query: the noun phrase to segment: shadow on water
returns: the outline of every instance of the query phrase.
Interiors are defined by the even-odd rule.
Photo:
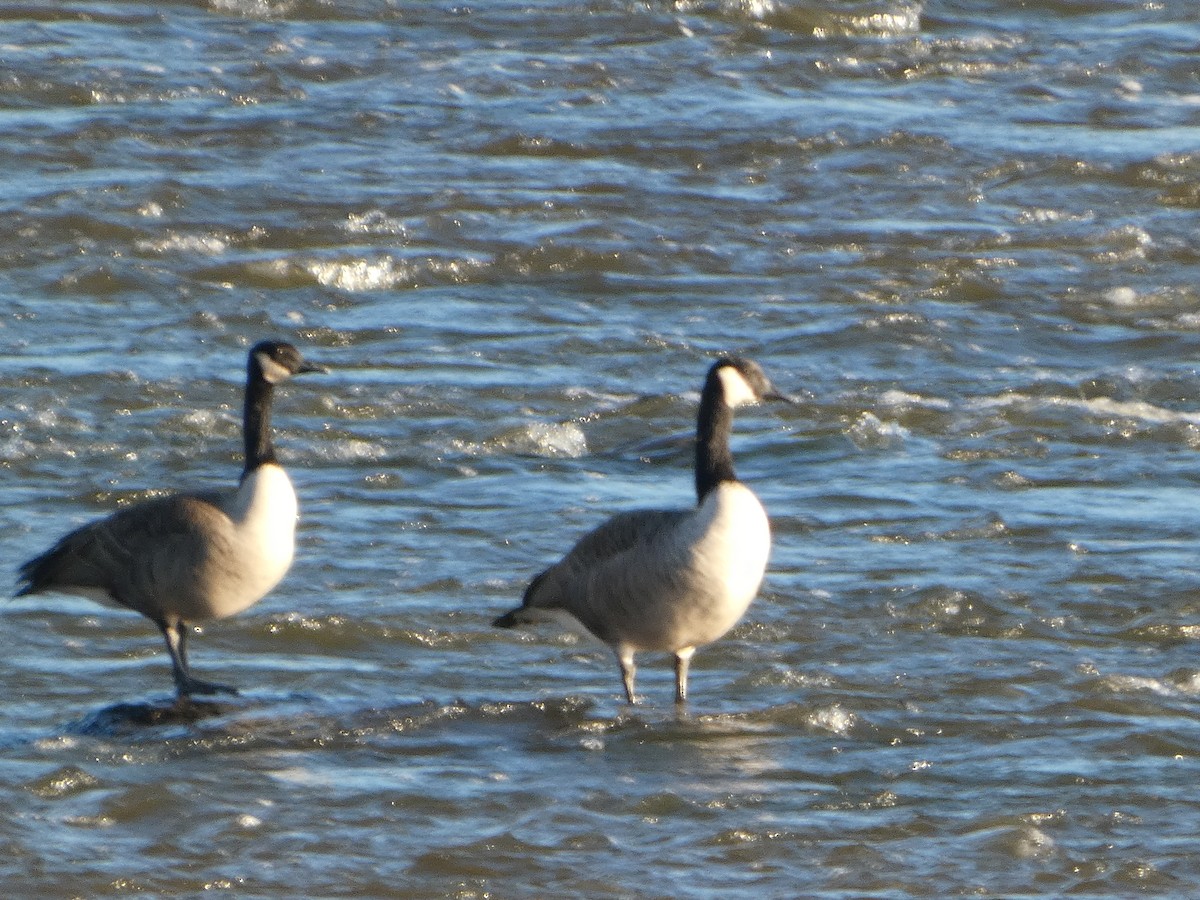
[[[425,700],[368,706],[295,694],[267,698],[242,695],[216,700],[157,698],[111,704],[68,724],[66,731],[80,737],[124,739],[185,734],[202,742],[218,741],[234,735],[243,749],[270,745],[295,747],[318,746],[326,750],[364,745],[391,746],[395,741],[421,743],[428,741],[473,742],[513,730],[536,743],[557,741],[596,729],[624,731],[652,727],[636,715],[597,716],[587,701],[576,698],[509,703]]]
[[[512,702],[424,700],[366,706],[353,702],[295,694],[285,696],[179,700],[169,697],[114,703],[67,724],[66,731],[76,736],[102,740],[168,742],[184,739],[177,751],[229,749],[248,753],[266,748],[313,749],[336,753],[371,748],[376,752],[411,754],[440,753],[452,746],[460,753],[490,755],[497,745],[519,746],[534,754],[622,748],[640,755],[656,747],[688,748],[699,754],[718,742],[727,754],[744,743],[743,754],[755,755],[764,741],[769,743],[798,728],[817,735],[824,732],[808,707],[734,714],[706,714],[670,704],[659,707],[598,706],[586,698],[574,696]]]

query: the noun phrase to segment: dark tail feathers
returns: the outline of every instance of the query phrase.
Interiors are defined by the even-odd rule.
[[[535,577],[528,586],[523,595],[522,605],[496,618],[492,623],[494,627],[511,628],[529,621],[526,617],[522,615],[523,611],[529,607],[537,588],[549,571],[548,569]]]

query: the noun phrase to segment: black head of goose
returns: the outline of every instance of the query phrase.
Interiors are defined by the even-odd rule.
[[[695,476],[697,506],[682,510],[633,510],[616,515],[580,539],[564,558],[538,575],[527,588],[521,606],[496,619],[494,624],[503,628],[536,621],[551,613],[566,613],[612,648],[618,659],[627,700],[634,704],[635,652],[643,651],[669,652],[675,656],[676,702],[686,701],[689,662],[697,647],[716,641],[741,619],[760,587],[769,554],[770,534],[766,513],[756,496],[736,477],[729,443],[734,407],[769,399],[791,400],[776,390],[758,364],[745,358],[721,358],[709,368],[701,396],[696,435]]]
[[[228,491],[172,494],[135,503],[64,535],[51,549],[21,566],[19,596],[50,591],[80,595],[134,610],[152,620],[163,633],[171,659],[175,684],[179,697],[234,690],[197,679],[190,674],[186,639],[192,624],[232,616],[259,601],[283,578],[293,559],[297,502],[289,477],[279,464],[272,441],[270,418],[275,386],[296,375],[326,370],[307,362],[293,345],[280,341],[262,341],[249,350],[243,414],[245,464],[238,486]]]

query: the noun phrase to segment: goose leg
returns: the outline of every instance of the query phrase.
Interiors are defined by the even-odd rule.
[[[174,680],[179,698],[189,697],[194,694],[237,693],[235,688],[205,681],[191,677],[187,656],[187,636],[191,627],[181,621],[173,623],[158,623],[167,645],[168,651],[171,657]]]
[[[695,651],[695,647],[686,647],[677,651],[675,655],[676,703],[681,704],[687,702],[687,684],[690,661]]]
[[[634,663],[634,652],[627,648],[619,648],[617,654],[624,687],[628,703],[632,705],[636,703],[634,691],[634,683],[636,672],[636,667]]]

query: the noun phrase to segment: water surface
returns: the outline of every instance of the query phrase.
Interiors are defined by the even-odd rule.
[[[242,686],[243,695],[172,717],[168,660],[149,622],[78,598],[39,595],[7,604],[0,633],[1,882],[10,896],[640,896],[1188,895],[1197,889],[1200,598],[1195,563],[1200,431],[1200,87],[1195,80],[1200,11],[1191,1],[877,2],[288,2],[0,4],[0,387],[0,568],[10,572],[69,528],[159,490],[230,485],[238,473],[244,351],[260,337],[283,336],[332,369],[280,391],[276,438],[302,500],[297,562],[285,583],[244,615],[205,627],[191,647],[197,675]],[[696,654],[688,710],[674,709],[669,659],[640,659],[640,706],[626,707],[610,653],[554,627],[506,633],[489,625],[576,536],[616,510],[691,503],[690,437],[703,370],[725,351],[752,356],[801,404],[745,410],[736,421],[737,468],[770,510],[776,542],[763,594],[731,635]]]

